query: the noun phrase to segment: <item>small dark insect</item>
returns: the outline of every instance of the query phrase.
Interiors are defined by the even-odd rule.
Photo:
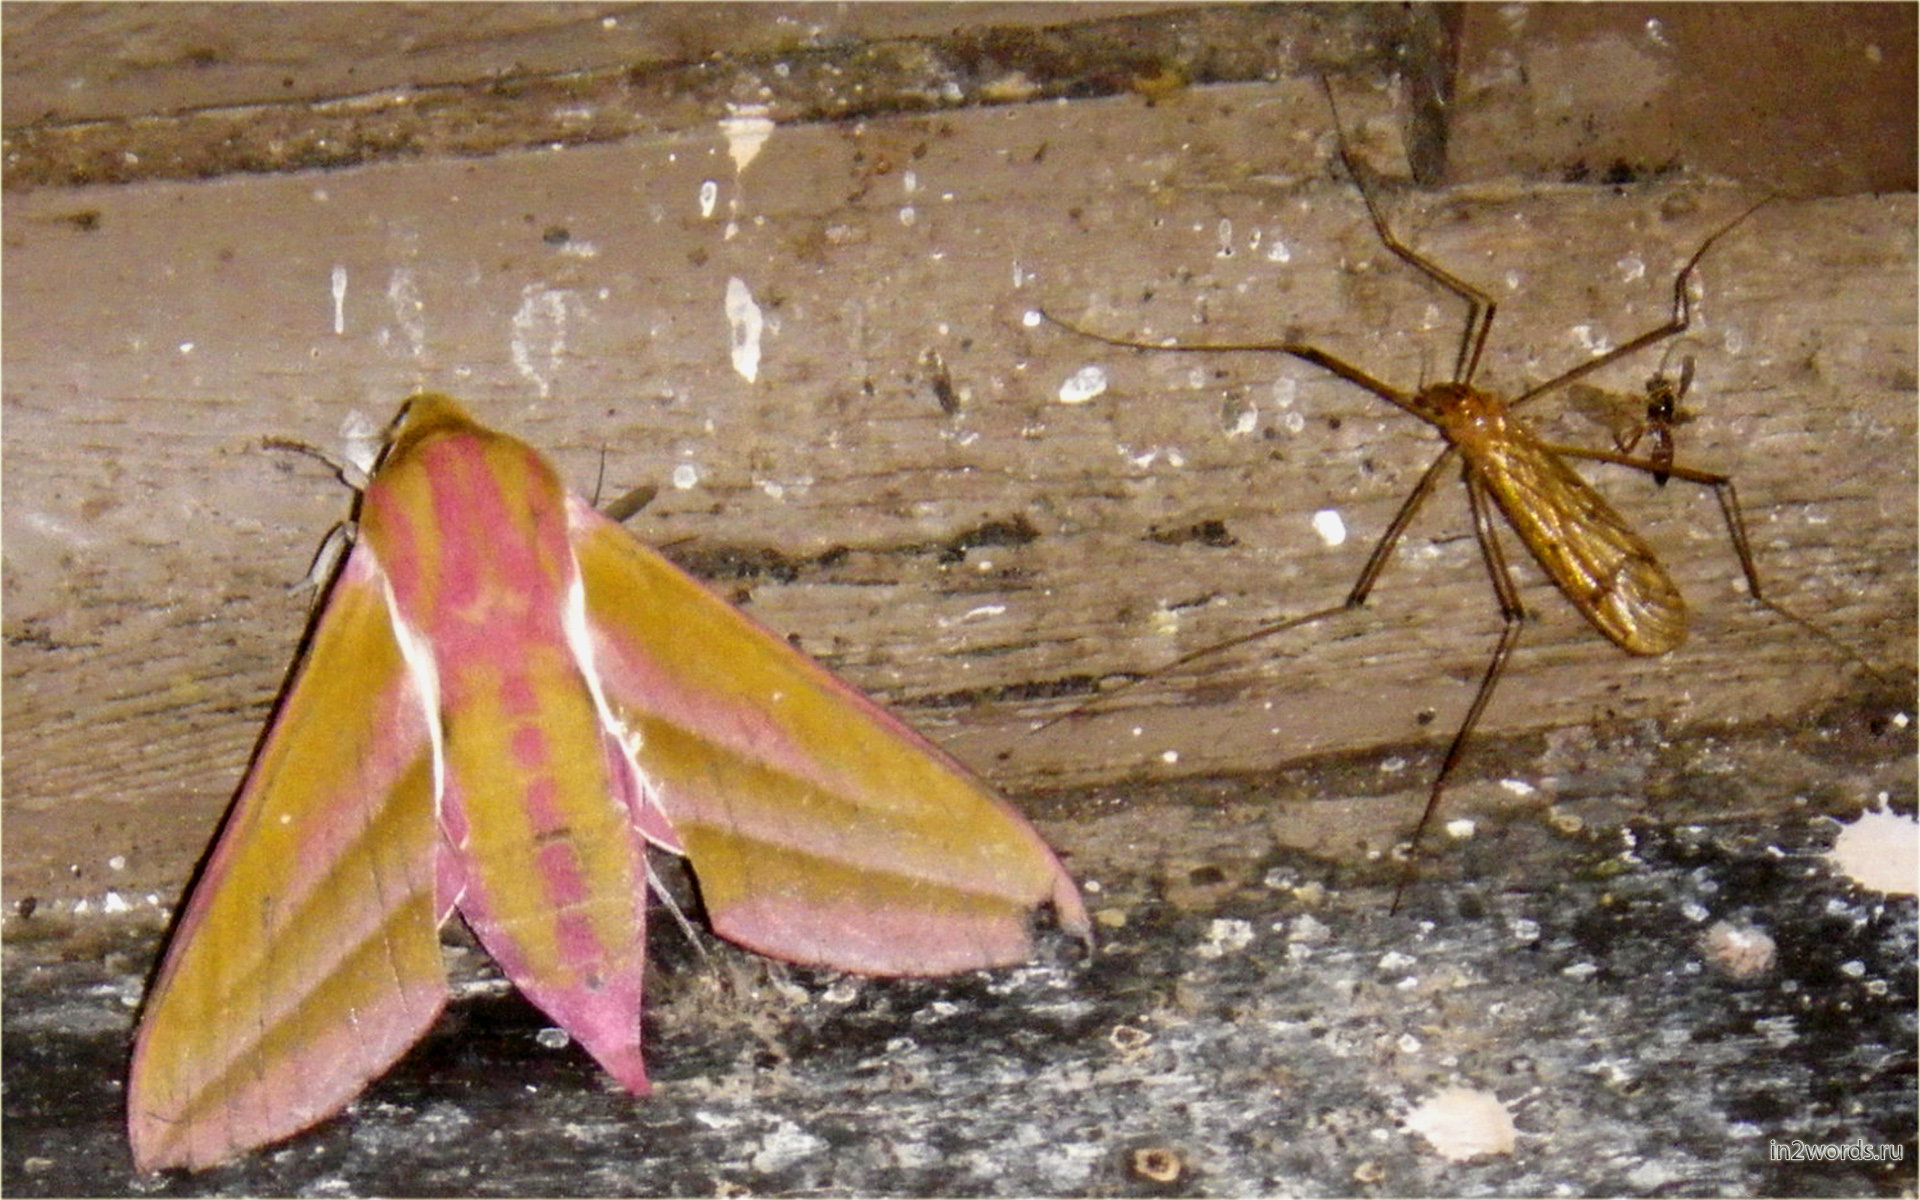
[[[1818,629],[1764,597],[1731,477],[1673,463],[1671,429],[1689,418],[1677,406],[1691,379],[1691,359],[1686,360],[1677,386],[1663,372],[1651,381],[1639,429],[1616,435],[1619,450],[1598,450],[1545,442],[1517,410],[1598,370],[1688,330],[1692,310],[1687,286],[1698,264],[1713,245],[1773,198],[1762,198],[1707,237],[1675,276],[1670,319],[1508,400],[1473,385],[1497,307],[1491,297],[1408,247],[1393,234],[1349,152],[1331,87],[1323,81],[1343,164],[1358,188],[1377,236],[1386,249],[1467,304],[1467,317],[1450,379],[1406,392],[1317,347],[1291,342],[1151,344],[1091,332],[1046,314],[1041,316],[1070,332],[1113,346],[1152,351],[1284,353],[1323,368],[1437,428],[1446,442],[1382,535],[1343,603],[1271,624],[1177,658],[1160,672],[1359,607],[1365,602],[1411,521],[1451,465],[1461,468],[1474,530],[1504,624],[1480,683],[1432,781],[1424,809],[1409,838],[1405,869],[1392,904],[1397,911],[1427,827],[1518,641],[1526,614],[1496,531],[1495,513],[1505,520],[1550,580],[1595,629],[1628,654],[1658,657],[1681,645],[1687,628],[1686,603],[1652,550],[1595,489],[1566,464],[1566,457],[1612,463],[1713,488],[1753,599],[1824,638]],[[1630,454],[1642,437],[1652,437],[1654,451],[1648,458]]]
[[[1675,451],[1673,429],[1696,419],[1694,412],[1679,407],[1694,379],[1695,359],[1690,354],[1682,359],[1678,380],[1669,375],[1669,358],[1683,343],[1677,343],[1667,352],[1657,373],[1645,381],[1644,398],[1628,396],[1580,382],[1567,387],[1568,402],[1577,411],[1611,430],[1616,447],[1624,454],[1631,454],[1643,439],[1650,441],[1648,460],[1658,468],[1652,475],[1657,486],[1664,486],[1669,479]]]

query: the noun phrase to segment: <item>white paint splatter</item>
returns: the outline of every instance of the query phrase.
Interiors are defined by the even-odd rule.
[[[1834,866],[1863,887],[1893,895],[1914,895],[1920,874],[1920,822],[1883,808],[1864,812],[1857,821],[1844,827],[1827,857]]]
[[[762,314],[747,285],[737,277],[731,277],[727,285],[724,308],[730,331],[731,360],[735,371],[749,383],[756,382],[761,353],[760,341],[764,325]]]
[[[550,396],[552,382],[562,363],[566,349],[571,295],[565,290],[548,288],[540,284],[529,284],[522,288],[522,301],[511,322],[510,357],[517,371],[536,386],[542,399]]]
[[[397,265],[390,273],[387,289],[387,298],[394,321],[408,341],[411,355],[417,359],[425,354],[427,334],[424,312],[424,303],[420,296],[416,280],[411,268]]]
[[[1457,1162],[1484,1155],[1513,1154],[1518,1134],[1510,1115],[1493,1092],[1451,1087],[1425,1100],[1406,1119],[1407,1127],[1425,1138],[1442,1157]]]
[[[343,264],[335,264],[331,271],[331,293],[333,304],[333,331],[337,336],[344,334],[344,303],[348,288],[348,268]]]
[[[1108,386],[1108,379],[1103,369],[1096,365],[1087,365],[1075,372],[1062,383],[1058,392],[1059,403],[1074,405],[1088,403],[1106,391]]]
[[[385,431],[380,422],[353,408],[343,418],[339,427],[339,438],[343,460],[370,478],[384,442]]]
[[[768,115],[770,110],[764,105],[729,106],[731,115],[721,120],[719,126],[727,141],[737,174],[743,173],[759,153],[775,128],[775,124]]]

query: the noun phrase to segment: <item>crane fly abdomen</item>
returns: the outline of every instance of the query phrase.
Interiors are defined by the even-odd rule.
[[[1685,640],[1687,614],[1682,596],[1652,551],[1605,499],[1495,396],[1464,384],[1446,383],[1427,386],[1413,398],[1413,410],[1436,425],[1463,457],[1466,471],[1483,486],[1546,575],[1595,628],[1624,651],[1653,657],[1670,651]]]

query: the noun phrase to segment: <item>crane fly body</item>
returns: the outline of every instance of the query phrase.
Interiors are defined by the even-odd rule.
[[[1678,406],[1693,376],[1693,358],[1686,358],[1677,382],[1665,363],[1648,383],[1640,411],[1613,422],[1615,450],[1562,445],[1542,438],[1519,410],[1545,395],[1565,390],[1583,397],[1620,397],[1578,382],[1598,370],[1687,331],[1692,317],[1688,286],[1706,251],[1773,197],[1754,203],[1704,239],[1675,276],[1669,320],[1508,399],[1473,384],[1497,306],[1486,293],[1421,255],[1395,237],[1349,152],[1331,87],[1323,80],[1342,164],[1355,183],[1379,241],[1388,251],[1467,304],[1467,315],[1451,378],[1407,392],[1320,348],[1294,341],[1196,344],[1149,343],[1103,335],[1041,313],[1046,320],[1080,336],[1118,347],[1157,352],[1282,352],[1338,376],[1437,428],[1446,442],[1381,536],[1351,590],[1341,604],[1276,622],[1180,656],[1161,672],[1362,606],[1411,521],[1449,466],[1458,466],[1467,496],[1474,532],[1504,625],[1481,681],[1431,783],[1424,809],[1408,840],[1407,868],[1393,899],[1396,911],[1423,837],[1470,735],[1494,693],[1527,617],[1496,531],[1497,511],[1552,583],[1601,635],[1628,654],[1658,657],[1685,640],[1688,616],[1684,599],[1654,552],[1592,485],[1567,464],[1572,457],[1645,471],[1661,483],[1672,476],[1713,490],[1753,599],[1816,634],[1821,631],[1763,596],[1732,478],[1674,463],[1672,429],[1692,417]],[[1652,443],[1649,456],[1633,454],[1643,439]]]
[[[1496,397],[1461,384],[1442,383],[1424,389],[1413,398],[1413,410],[1437,426],[1461,458],[1468,489],[1483,491],[1562,593],[1600,633],[1629,654],[1662,655],[1683,643],[1688,619],[1684,600],[1656,556],[1606,500]]]

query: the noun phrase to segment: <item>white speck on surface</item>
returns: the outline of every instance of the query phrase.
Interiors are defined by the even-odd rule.
[[[1531,784],[1525,781],[1516,779],[1504,779],[1499,783],[1502,788],[1512,794],[1523,797],[1533,796],[1537,789]]]
[[[565,1030],[555,1027],[544,1027],[536,1035],[535,1040],[540,1046],[552,1050],[563,1050],[571,1043],[571,1037]]]
[[[1257,405],[1250,403],[1237,403],[1230,411],[1230,418],[1223,423],[1223,430],[1229,438],[1236,438],[1248,436],[1258,431],[1259,415]]]
[[[677,490],[687,490],[696,486],[700,479],[700,471],[694,464],[683,463],[675,466],[670,476],[672,484]]]
[[[1289,263],[1292,258],[1291,249],[1285,241],[1277,239],[1269,247],[1266,254],[1268,261],[1279,263]]]
[[[1673,1174],[1668,1167],[1658,1162],[1646,1161],[1635,1167],[1626,1175],[1637,1194],[1647,1194],[1657,1191],[1673,1180]]]
[[[1616,266],[1622,282],[1631,283],[1645,277],[1647,270],[1645,262],[1637,256],[1629,255],[1619,260]]]
[[[1862,887],[1892,895],[1914,895],[1920,870],[1920,822],[1885,809],[1865,811],[1858,820],[1844,827],[1826,858],[1833,866]]]
[[[899,210],[898,217],[901,224],[906,227],[911,227],[917,223],[917,212],[913,205],[905,205]]]
[[[196,347],[196,343],[190,341],[179,343],[178,350],[183,355],[192,353]]]
[[[1457,818],[1446,822],[1444,827],[1449,836],[1457,840],[1466,840],[1472,838],[1477,831],[1476,823],[1470,818]]]
[[[124,855],[113,855],[106,861],[109,869],[117,872],[125,869],[127,861]]]
[[[756,381],[761,352],[760,341],[764,323],[761,312],[747,285],[736,276],[728,280],[725,297],[725,312],[730,331],[731,360],[735,371],[750,384]]]
[[[1441,1091],[1423,1102],[1406,1117],[1407,1128],[1425,1138],[1438,1154],[1450,1161],[1459,1162],[1485,1155],[1511,1155],[1516,1147],[1517,1133],[1511,1115],[1493,1092],[1464,1088],[1451,1088]]]
[[[1323,509],[1315,513],[1311,519],[1313,529],[1327,547],[1338,547],[1346,542],[1347,532],[1343,520],[1338,511],[1330,509]]]
[[[1089,365],[1081,368],[1068,377],[1061,385],[1058,392],[1059,403],[1075,405],[1087,403],[1107,391],[1108,383],[1105,371],[1097,365]]]
[[[770,110],[764,105],[730,106],[731,115],[719,121],[720,130],[727,140],[729,152],[735,166],[736,174],[743,173],[761,151],[776,125],[768,115]]]
[[[702,181],[698,191],[698,202],[702,219],[711,219],[716,208],[718,195],[718,186],[717,181],[710,179]]]
[[[1770,970],[1775,961],[1776,943],[1766,931],[1755,926],[1723,920],[1715,923],[1702,934],[1699,944],[1701,952],[1709,964],[1729,979],[1742,980],[1757,978]]]
[[[1180,609],[1169,607],[1163,603],[1157,605],[1149,617],[1149,623],[1154,633],[1165,636],[1177,633],[1182,625],[1182,613]]]
[[[1309,914],[1302,914],[1295,918],[1288,930],[1287,937],[1289,941],[1308,943],[1324,943],[1332,938],[1332,929]]]
[[[360,472],[363,477],[370,477],[385,440],[385,431],[381,423],[357,409],[350,409],[339,425],[339,441],[343,459]]]
[[[1755,1019],[1752,1024],[1753,1030],[1771,1045],[1782,1050],[1799,1039],[1796,1020],[1792,1014],[1783,1014],[1778,1016]]]
[[[759,1147],[753,1151],[748,1160],[752,1170],[762,1174],[780,1171],[792,1164],[826,1151],[829,1145],[822,1139],[806,1132],[791,1121],[781,1120],[777,1127],[761,1139]]]
[[[1162,752],[1160,757],[1163,762],[1169,765],[1176,764],[1180,758],[1180,754],[1178,750],[1169,749]]]
[[[1252,943],[1255,931],[1251,922],[1240,919],[1223,919],[1213,919],[1209,925],[1205,941],[1195,951],[1203,958],[1216,959],[1243,950]]]
[[[331,271],[331,293],[333,304],[333,332],[337,335],[344,335],[344,303],[348,288],[348,268],[342,264],[335,264]]]
[[[1575,342],[1588,354],[1597,356],[1612,350],[1612,344],[1604,335],[1597,333],[1591,325],[1583,323],[1573,325],[1570,331]]]

